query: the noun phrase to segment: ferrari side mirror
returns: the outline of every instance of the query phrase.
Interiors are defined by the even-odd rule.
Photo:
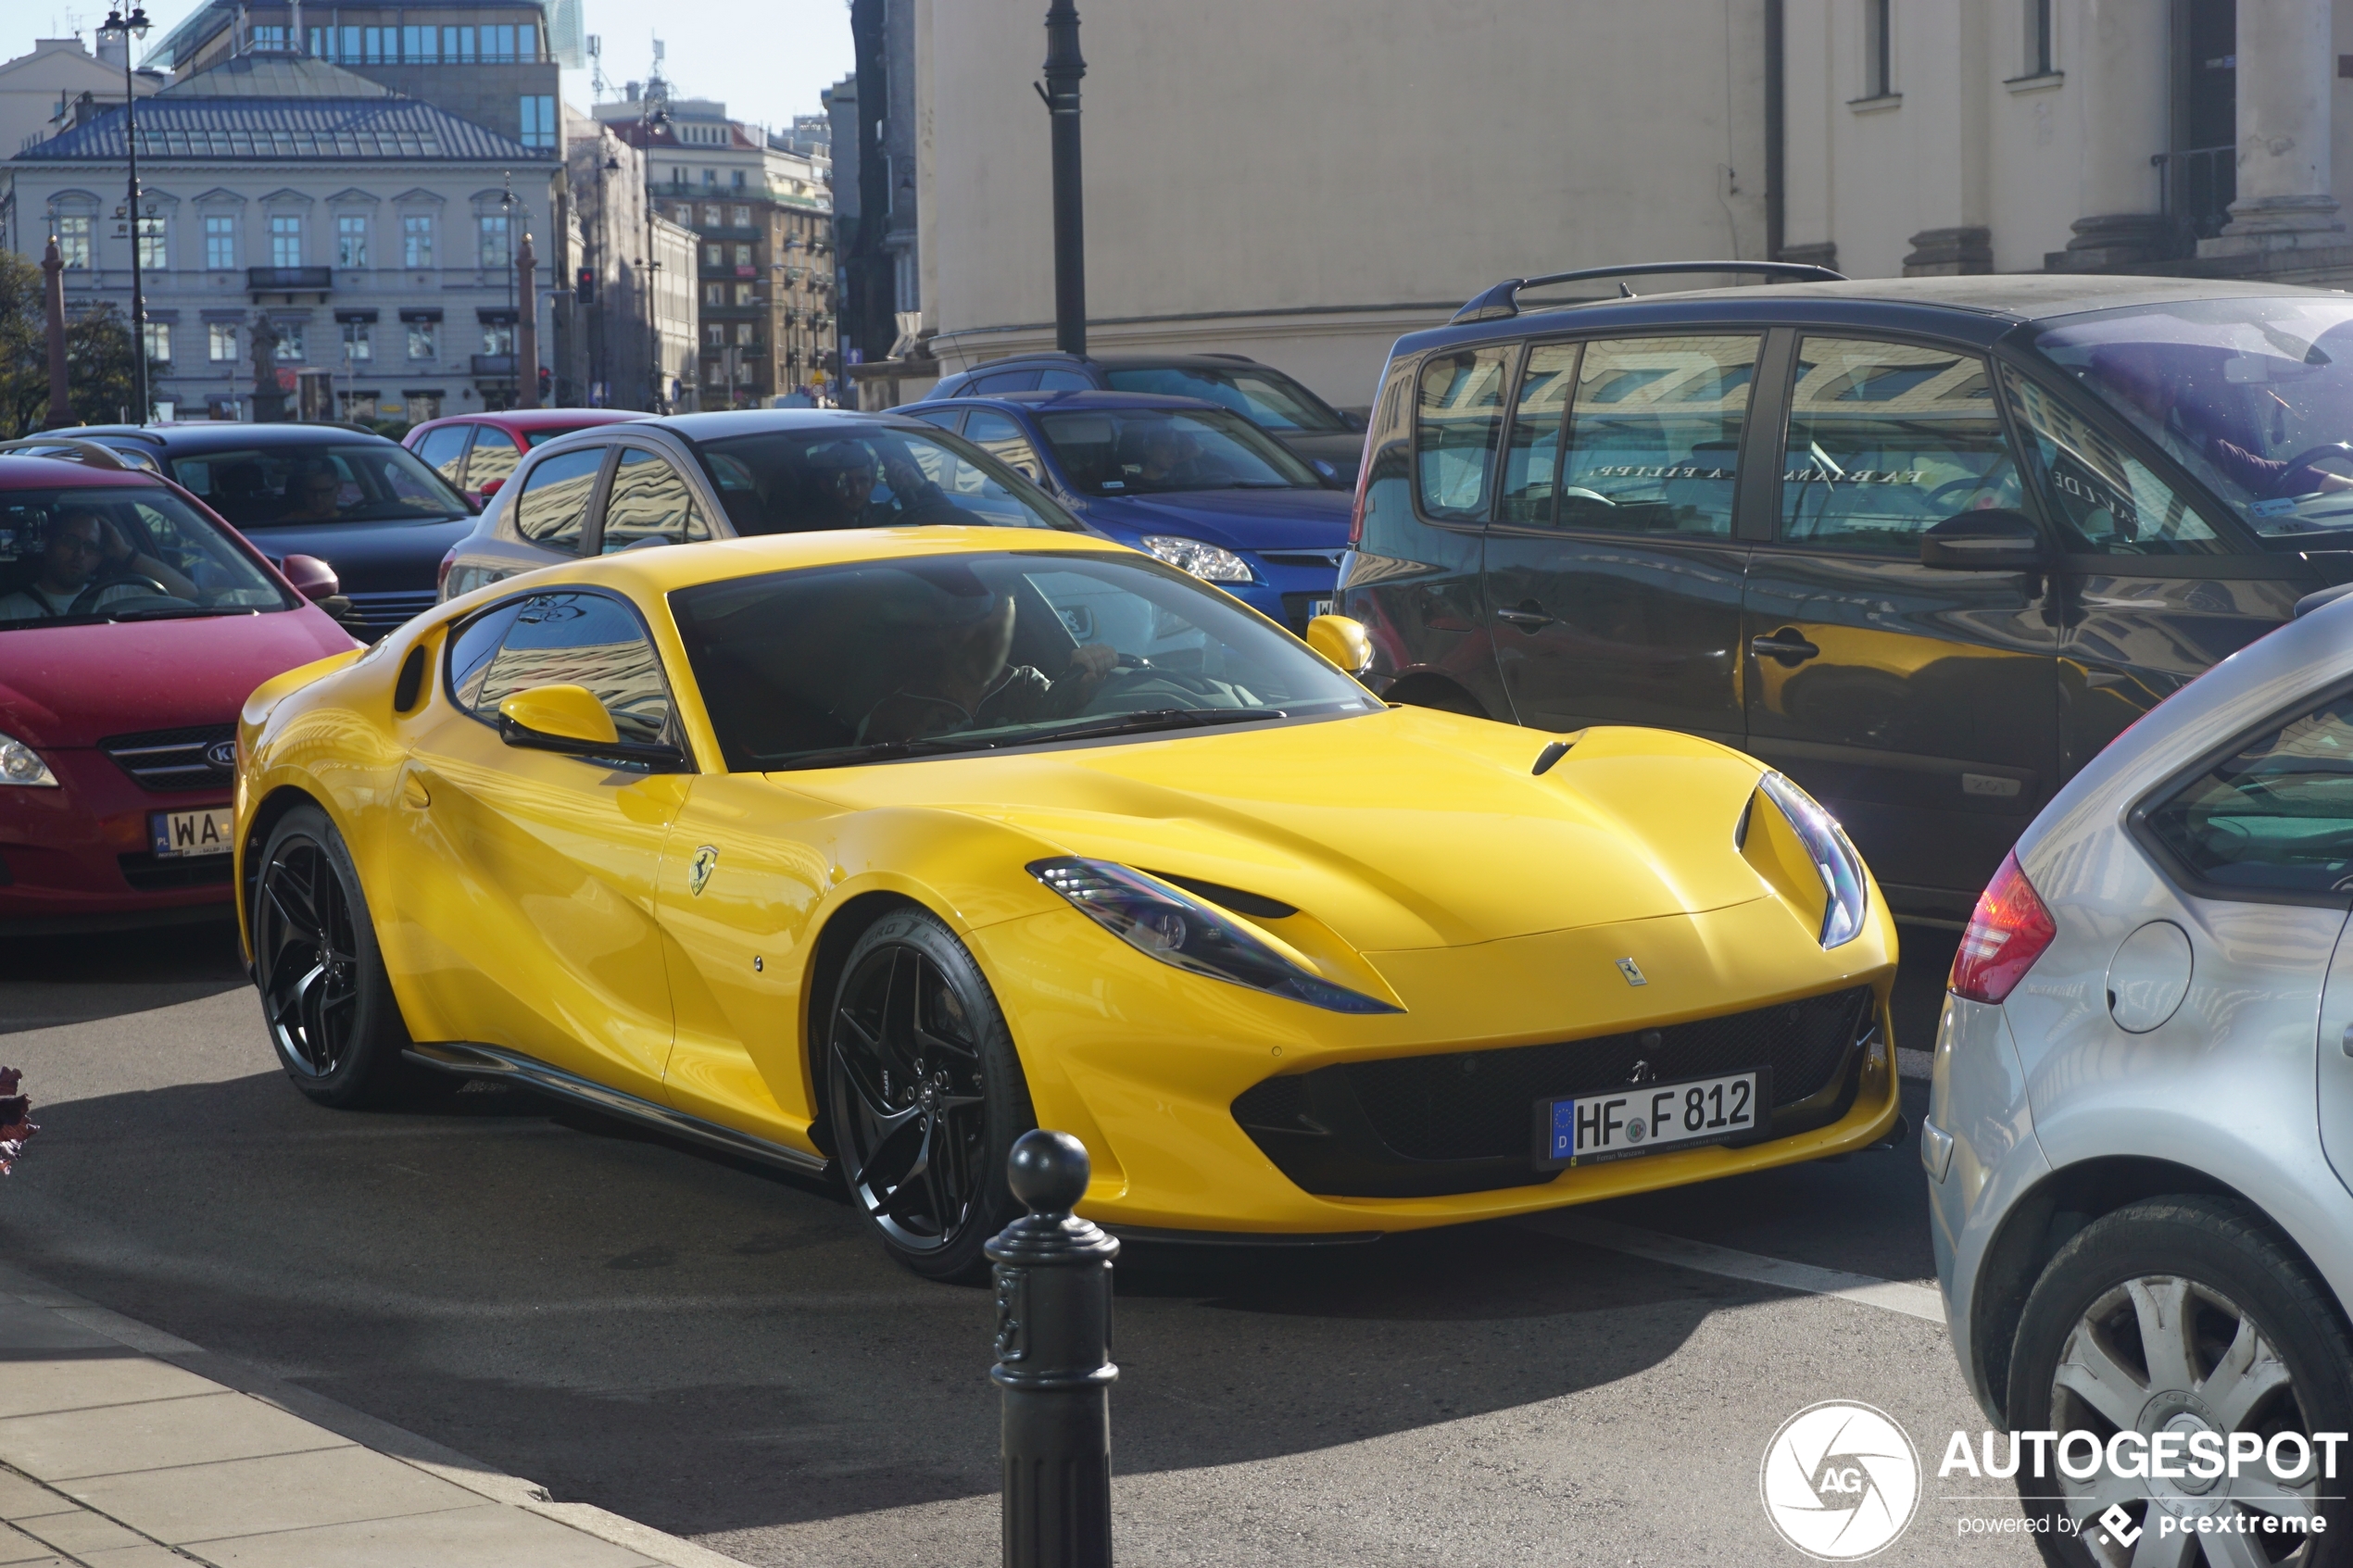
[[[684,771],[688,764],[685,754],[674,746],[622,741],[610,712],[591,692],[578,684],[550,684],[527,689],[509,696],[499,703],[497,726],[502,739],[509,746],[597,759],[612,759],[663,771]]]
[[[1364,626],[1353,618],[1330,613],[1311,619],[1304,637],[1310,647],[1352,675],[1361,677],[1370,669],[1373,659],[1373,645]]]

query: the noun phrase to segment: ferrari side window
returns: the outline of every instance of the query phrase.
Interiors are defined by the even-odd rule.
[[[641,623],[626,606],[601,594],[568,591],[536,595],[520,603],[496,653],[475,684],[469,705],[477,717],[495,722],[498,703],[521,691],[549,684],[577,684],[589,690],[608,710],[623,741],[648,744],[661,742],[668,728],[672,707],[657,653]]]
[[[521,605],[521,600],[496,607],[472,619],[450,642],[446,666],[447,687],[454,701],[470,711],[476,709],[483,679]]]

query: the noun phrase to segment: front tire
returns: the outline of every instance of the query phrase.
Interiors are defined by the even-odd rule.
[[[2090,1431],[2104,1441],[2118,1430],[2219,1434],[2299,1435],[2353,1430],[2353,1346],[2328,1289],[2242,1202],[2186,1196],[2141,1200],[2096,1220],[2060,1248],[2032,1290],[2019,1325],[2008,1386],[2009,1424],[2018,1431]],[[2019,1484],[2026,1512],[2045,1521],[2035,1537],[2048,1562],[2115,1568],[2158,1560],[2148,1553],[2162,1546],[2167,1562],[2257,1563],[2310,1568],[2347,1562],[2344,1534],[2353,1524],[2341,1482],[2324,1481],[2317,1457],[2297,1473],[2275,1479],[2261,1460],[2211,1479],[2111,1479],[2105,1466],[2080,1482],[2052,1467],[2039,1482],[2021,1470]],[[2320,1514],[2326,1527],[2313,1536],[2158,1533],[2165,1514],[2187,1520],[2303,1512]],[[2112,1504],[2123,1508],[2138,1548],[2124,1546],[2098,1523]]]
[[[987,1271],[983,1244],[1022,1211],[1007,1184],[1006,1164],[1014,1139],[1036,1124],[1024,1076],[1000,1010],[972,957],[945,924],[927,911],[910,909],[885,915],[862,934],[846,960],[826,1022],[828,1105],[837,1160],[853,1205],[897,1261],[924,1277],[952,1281],[976,1280]]]
[[[307,804],[291,810],[272,828],[263,849],[251,913],[256,978],[271,1042],[290,1080],[312,1100],[341,1110],[381,1105],[396,1098],[413,1072],[401,1058],[410,1040],[384,969],[359,876],[341,834],[321,809]]]

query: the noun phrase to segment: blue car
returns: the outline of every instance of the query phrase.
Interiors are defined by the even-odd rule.
[[[1194,398],[1101,391],[1074,391],[926,400],[897,410],[961,435],[1042,485],[1090,528],[1215,583],[1302,636],[1310,618],[1330,612],[1352,508],[1351,495],[1324,487],[1313,469],[1247,420],[1213,403]]]

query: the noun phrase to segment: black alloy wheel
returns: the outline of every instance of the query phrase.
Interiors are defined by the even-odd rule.
[[[384,972],[359,880],[338,832],[320,809],[308,805],[291,811],[274,827],[263,849],[251,913],[254,972],[271,1041],[288,1075],[306,1095],[324,1104],[348,1109],[382,1101],[409,1075],[400,1056],[409,1040]]]
[[[976,1278],[986,1270],[981,1246],[1020,1211],[1007,1184],[1005,1163],[1013,1139],[1034,1123],[1026,1086],[1002,1016],[970,955],[942,922],[925,911],[912,909],[887,915],[864,932],[848,958],[830,1015],[826,1048],[830,1117],[837,1160],[852,1200],[894,1256],[918,1274],[950,1281]]]

